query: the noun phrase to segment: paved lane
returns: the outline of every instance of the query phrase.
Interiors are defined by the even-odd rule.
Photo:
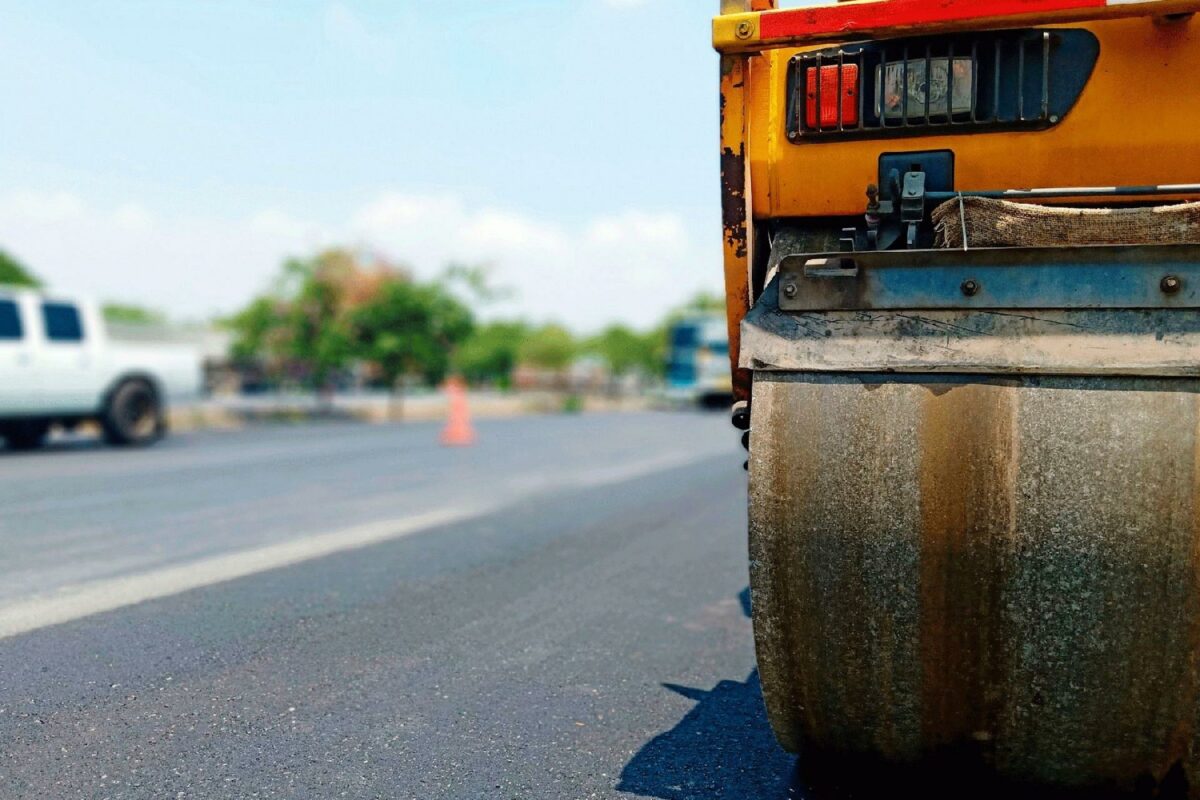
[[[0,530],[0,606],[44,602],[87,586],[122,584],[193,565],[448,508],[474,508],[478,512],[358,546],[0,639],[0,797],[127,798],[361,797],[378,798],[788,797],[792,762],[769,738],[757,693],[745,593],[744,479],[736,434],[722,415],[558,416],[483,424],[479,448],[449,452],[433,446],[434,427],[302,426],[177,438],[160,450],[126,453],[86,447],[0,458],[0,487],[6,512]]]
[[[404,519],[428,512],[493,507],[521,497],[582,483],[597,483],[726,451],[730,443],[717,418],[649,414],[625,417],[540,417],[489,423],[479,446],[461,450],[437,448],[435,426],[300,425],[173,437],[153,449],[117,452],[86,441],[67,443],[36,454],[0,453],[0,602],[98,579],[114,577],[382,520]]]

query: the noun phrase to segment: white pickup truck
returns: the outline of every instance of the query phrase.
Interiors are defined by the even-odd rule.
[[[72,300],[25,290],[0,288],[0,435],[11,449],[31,449],[41,445],[53,423],[71,427],[85,419],[99,422],[106,440],[116,445],[146,445],[158,439],[165,430],[165,408],[168,401],[198,394],[201,386],[200,358],[195,349],[182,345],[123,342],[110,340],[99,307],[91,302]]]

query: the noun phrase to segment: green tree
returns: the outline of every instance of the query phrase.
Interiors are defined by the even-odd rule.
[[[233,333],[231,356],[234,360],[243,361],[267,356],[278,355],[279,347],[272,342],[272,337],[278,337],[284,324],[285,310],[280,299],[270,296],[263,296],[253,300],[245,309],[222,321],[222,325]]]
[[[461,344],[454,355],[453,365],[470,383],[491,382],[503,387],[509,387],[512,372],[516,365],[521,346],[528,332],[528,327],[522,322],[492,322],[477,328],[468,339]]]
[[[551,370],[561,370],[570,365],[578,351],[578,346],[571,332],[559,325],[549,324],[530,331],[519,348],[518,357],[520,361],[541,368]]]
[[[26,266],[13,256],[4,250],[0,250],[0,285],[6,285],[36,288],[40,288],[43,284]]]
[[[318,389],[327,388],[334,372],[345,366],[352,353],[350,335],[341,312],[344,285],[339,280],[342,264],[333,250],[310,260],[290,260],[285,266],[285,277],[296,286],[294,299],[287,306],[283,323],[288,334],[284,340],[284,352],[296,363],[304,367],[310,383]]]
[[[379,260],[364,261],[354,252],[342,249],[329,249],[308,258],[287,260],[271,290],[225,322],[235,335],[230,354],[237,360],[254,360],[276,375],[290,375],[319,390],[327,389],[335,373],[346,367],[354,355],[348,312],[378,291],[381,284],[407,279],[400,269]]]
[[[484,305],[511,298],[515,294],[515,290],[507,286],[497,286],[492,281],[490,265],[470,265],[452,262],[443,272],[440,281],[446,287],[461,286],[472,301],[478,304]]]
[[[383,285],[376,296],[351,312],[349,323],[353,354],[378,366],[382,379],[393,388],[401,376],[416,375],[431,383],[440,382],[447,374],[453,349],[470,335],[474,326],[471,310],[438,285],[393,281]]]
[[[624,325],[616,324],[610,326],[587,342],[586,349],[598,355],[604,360],[612,374],[619,376],[636,370],[649,374],[656,374],[661,371],[663,358],[663,348],[660,340],[663,336],[662,332],[657,330],[644,333],[639,333]]]

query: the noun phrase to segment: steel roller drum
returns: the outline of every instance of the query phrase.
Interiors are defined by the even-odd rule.
[[[756,370],[750,464],[750,554],[755,633],[764,696],[775,735],[790,750],[864,755],[909,764],[947,752],[967,752],[1002,778],[1063,787],[1134,786],[1182,771],[1198,797],[1200,762],[1197,721],[1200,704],[1200,379],[1193,377],[863,374]]]

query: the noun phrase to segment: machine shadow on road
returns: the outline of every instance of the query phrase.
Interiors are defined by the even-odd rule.
[[[655,737],[641,748],[626,765],[621,774],[618,791],[665,800],[694,800],[698,798],[721,798],[725,800],[759,800],[794,796],[790,790],[794,758],[777,745],[768,726],[759,686],[758,673],[754,669],[745,681],[723,680],[710,690],[664,684],[665,688],[697,701],[697,705],[672,729]]]
[[[663,683],[665,689],[696,701],[696,706],[672,729],[655,737],[644,745],[626,765],[621,774],[618,791],[665,800],[694,800],[698,798],[721,798],[725,800],[762,800],[796,796],[791,792],[794,757],[782,750],[775,741],[769,728],[756,669],[744,681],[722,680],[710,690]],[[738,594],[743,612],[750,617],[750,593],[748,587]]]

